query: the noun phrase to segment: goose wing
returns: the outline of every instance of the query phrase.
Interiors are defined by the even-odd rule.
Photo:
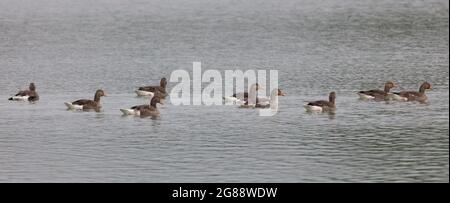
[[[71,103],[74,105],[78,105],[82,106],[89,105],[95,105],[95,102],[91,100],[83,99],[78,100]]]
[[[30,95],[32,91],[28,90],[23,90],[25,91],[20,91],[14,96],[30,96]]]
[[[306,105],[313,106],[320,106],[318,107],[332,106],[330,102],[328,101],[321,100],[319,101],[310,102]]]
[[[366,91],[361,91],[358,93],[371,96],[375,96],[374,97],[378,95],[384,95],[385,93],[384,91],[380,90],[370,90]]]
[[[393,93],[402,97],[411,98],[421,97],[423,95],[419,92],[411,91],[402,91],[404,92]]]
[[[138,87],[140,88],[137,90],[152,92],[158,91],[159,90],[159,86],[146,86],[142,87]]]
[[[134,110],[139,110],[140,111],[144,109],[146,109],[150,107],[150,105],[137,105],[139,106],[134,106],[130,108]]]

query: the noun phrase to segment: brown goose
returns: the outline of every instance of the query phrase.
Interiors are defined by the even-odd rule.
[[[138,96],[154,96],[155,92],[161,92],[160,97],[164,99],[167,95],[166,89],[167,85],[167,80],[166,78],[162,78],[160,82],[160,86],[149,86],[139,87],[139,89],[135,91]]]
[[[151,116],[152,117],[156,117],[160,115],[160,113],[156,105],[158,103],[163,104],[161,101],[160,97],[156,96],[157,97],[153,98],[152,99],[150,106],[146,107],[139,106],[135,109],[138,110],[139,110],[141,118],[142,117],[147,117]]]
[[[394,82],[389,81],[385,83],[385,86],[384,90],[374,90],[362,91],[358,92],[358,94],[362,100],[373,100],[371,99],[378,100],[386,100],[390,97],[388,97],[390,90],[396,86]]]
[[[97,110],[101,108],[100,99],[101,97],[106,96],[107,96],[105,92],[102,90],[100,89],[96,91],[94,98],[94,100],[82,99],[72,102],[65,102],[65,105],[69,108],[67,109],[76,110],[90,110],[92,109]]]
[[[27,100],[31,102],[34,102],[39,100],[39,96],[36,90],[36,87],[34,83],[30,83],[29,88],[28,90],[20,91],[14,96],[9,98],[8,100],[15,101],[23,101]]]
[[[409,91],[395,92],[392,94],[390,95],[392,96],[391,98],[398,101],[417,101],[421,103],[423,103],[427,102],[428,99],[425,93],[426,91],[427,90],[432,89],[432,85],[430,83],[426,82],[425,82],[420,86],[419,91]]]
[[[336,94],[335,92],[331,92],[329,95],[329,99],[328,101],[322,100],[311,102],[304,106],[307,112],[331,112],[336,110],[336,106],[335,104],[336,98]]]
[[[125,115],[134,115],[143,117],[152,116],[158,116],[160,115],[159,111],[157,107],[157,104],[163,104],[159,95],[153,96],[150,102],[150,105],[144,105],[134,106],[129,109],[120,109],[121,112]]]

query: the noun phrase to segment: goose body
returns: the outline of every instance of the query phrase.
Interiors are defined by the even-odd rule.
[[[124,115],[132,115],[139,116],[141,115],[141,111],[143,111],[143,110],[151,108],[151,106],[149,105],[142,105],[138,106],[135,106],[128,109],[120,109],[120,110],[123,114]]]
[[[128,116],[131,115],[144,117],[151,116],[155,117],[160,115],[160,113],[157,107],[157,103],[158,103],[162,104],[161,100],[158,94],[157,95],[157,96],[151,98],[150,105],[144,105],[134,106],[128,109],[120,109],[124,116]]]
[[[361,100],[385,100],[389,99],[389,95],[390,89],[394,88],[396,86],[393,82],[389,81],[387,82],[386,82],[384,90],[376,90],[360,91],[357,93],[359,96]]]
[[[324,112],[328,112],[335,111],[336,109],[335,102],[336,98],[336,94],[335,92],[331,92],[329,95],[329,99],[328,101],[322,100],[311,102],[307,103],[309,104],[304,105],[305,110],[308,112],[317,112],[319,113]]]
[[[408,98],[407,97],[403,97],[398,94],[400,93],[389,93],[389,97],[391,100],[403,102],[407,102],[408,100]]]
[[[83,105],[80,105],[74,104],[70,102],[64,102],[64,103],[67,107],[68,109],[73,110],[83,110]]]
[[[427,102],[428,98],[425,93],[426,91],[432,88],[431,84],[427,82],[425,82],[420,86],[419,91],[409,91],[395,92],[389,95],[392,100],[401,101],[417,101],[423,103]]]
[[[123,115],[127,116],[130,115],[134,115],[138,116],[140,115],[140,111],[136,111],[133,109],[120,109],[120,110],[123,114]]]
[[[8,100],[13,101],[27,101],[34,102],[39,100],[39,96],[36,90],[36,87],[34,83],[30,83],[29,88],[28,90],[20,91],[16,94],[8,99]]]
[[[94,97],[94,100],[82,99],[72,102],[66,102],[64,103],[70,111],[71,110],[89,110],[94,109],[92,110],[97,110],[101,108],[100,99],[100,97],[106,96],[106,93],[102,90],[97,90]]]
[[[316,112],[320,113],[323,112],[324,108],[323,110],[323,107],[319,106],[316,106],[307,104],[307,105],[304,106],[305,110],[308,112]]]
[[[162,78],[160,82],[160,86],[147,86],[139,87],[138,90],[135,91],[138,96],[148,96],[153,97],[155,93],[155,92],[159,92],[160,99],[161,98],[163,99],[169,94],[166,92],[167,80],[166,78]]]
[[[362,93],[358,93],[359,96],[361,100],[371,100],[375,99],[375,97],[367,94]]]
[[[411,101],[426,102],[428,99],[428,97],[424,94],[417,92],[400,92],[398,93],[394,93],[395,96],[391,97],[397,101]]]

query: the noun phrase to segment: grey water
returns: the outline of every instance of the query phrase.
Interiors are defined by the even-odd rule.
[[[0,0],[0,182],[449,182],[449,3],[445,0],[320,0],[222,0],[218,1],[200,0],[126,0],[73,1],[65,0]],[[156,119],[121,116],[120,108],[146,103],[148,99],[136,97],[133,91],[141,85],[158,84],[160,77],[170,77],[171,72],[178,69],[191,70],[193,61],[201,61],[203,69],[231,70],[272,69],[279,71],[279,86],[289,94],[280,98],[280,112],[274,117],[260,117],[255,110],[238,108],[234,106],[175,106],[168,102],[160,107],[161,117]],[[427,92],[429,104],[359,101],[355,91],[368,89],[381,88],[388,79],[400,84],[396,90],[416,90],[423,81],[433,84],[433,89]],[[63,103],[82,98],[92,98],[95,90],[103,88],[110,96],[102,98],[103,109],[100,113],[67,111]],[[302,107],[305,100],[326,99],[330,91],[337,91],[337,111],[335,115],[306,113]],[[41,99],[36,103],[6,101],[17,90],[26,88],[29,82],[35,82]],[[169,82],[169,89],[177,84]]]

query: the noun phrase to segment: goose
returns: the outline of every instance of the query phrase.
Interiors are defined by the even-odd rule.
[[[335,103],[336,99],[336,94],[335,92],[331,92],[329,95],[329,99],[328,101],[322,100],[311,102],[310,102],[304,106],[307,112],[331,112],[336,110],[336,107]]]
[[[101,108],[100,99],[101,97],[106,96],[107,96],[105,92],[102,90],[100,89],[96,91],[94,98],[94,100],[82,99],[72,102],[67,102],[63,103],[68,107],[69,110],[92,110],[90,109],[98,110]]]
[[[148,96],[153,97],[156,91],[158,91],[161,93],[160,96],[161,98],[165,98],[167,95],[166,88],[167,84],[167,80],[166,78],[162,78],[160,82],[160,86],[149,86],[139,87],[139,89],[135,91],[138,96]]]
[[[139,116],[143,117],[150,116],[159,116],[160,114],[158,109],[157,108],[157,103],[162,104],[161,100],[159,96],[155,96],[151,98],[150,105],[144,105],[134,106],[129,109],[120,109],[124,116],[131,115]]]
[[[39,100],[39,96],[36,90],[36,87],[34,83],[30,83],[29,85],[29,89],[28,90],[20,91],[14,96],[9,98],[8,100],[13,101],[27,101],[34,102]]]
[[[390,98],[397,101],[417,101],[421,103],[426,103],[428,99],[425,93],[426,91],[432,89],[432,85],[430,83],[426,82],[425,82],[420,86],[419,91],[409,91],[395,92],[391,94],[390,93]]]
[[[388,95],[390,91],[392,88],[396,87],[395,83],[391,81],[389,81],[385,83],[385,87],[384,90],[377,90],[359,91],[358,94],[361,100],[384,100],[388,99]]]

